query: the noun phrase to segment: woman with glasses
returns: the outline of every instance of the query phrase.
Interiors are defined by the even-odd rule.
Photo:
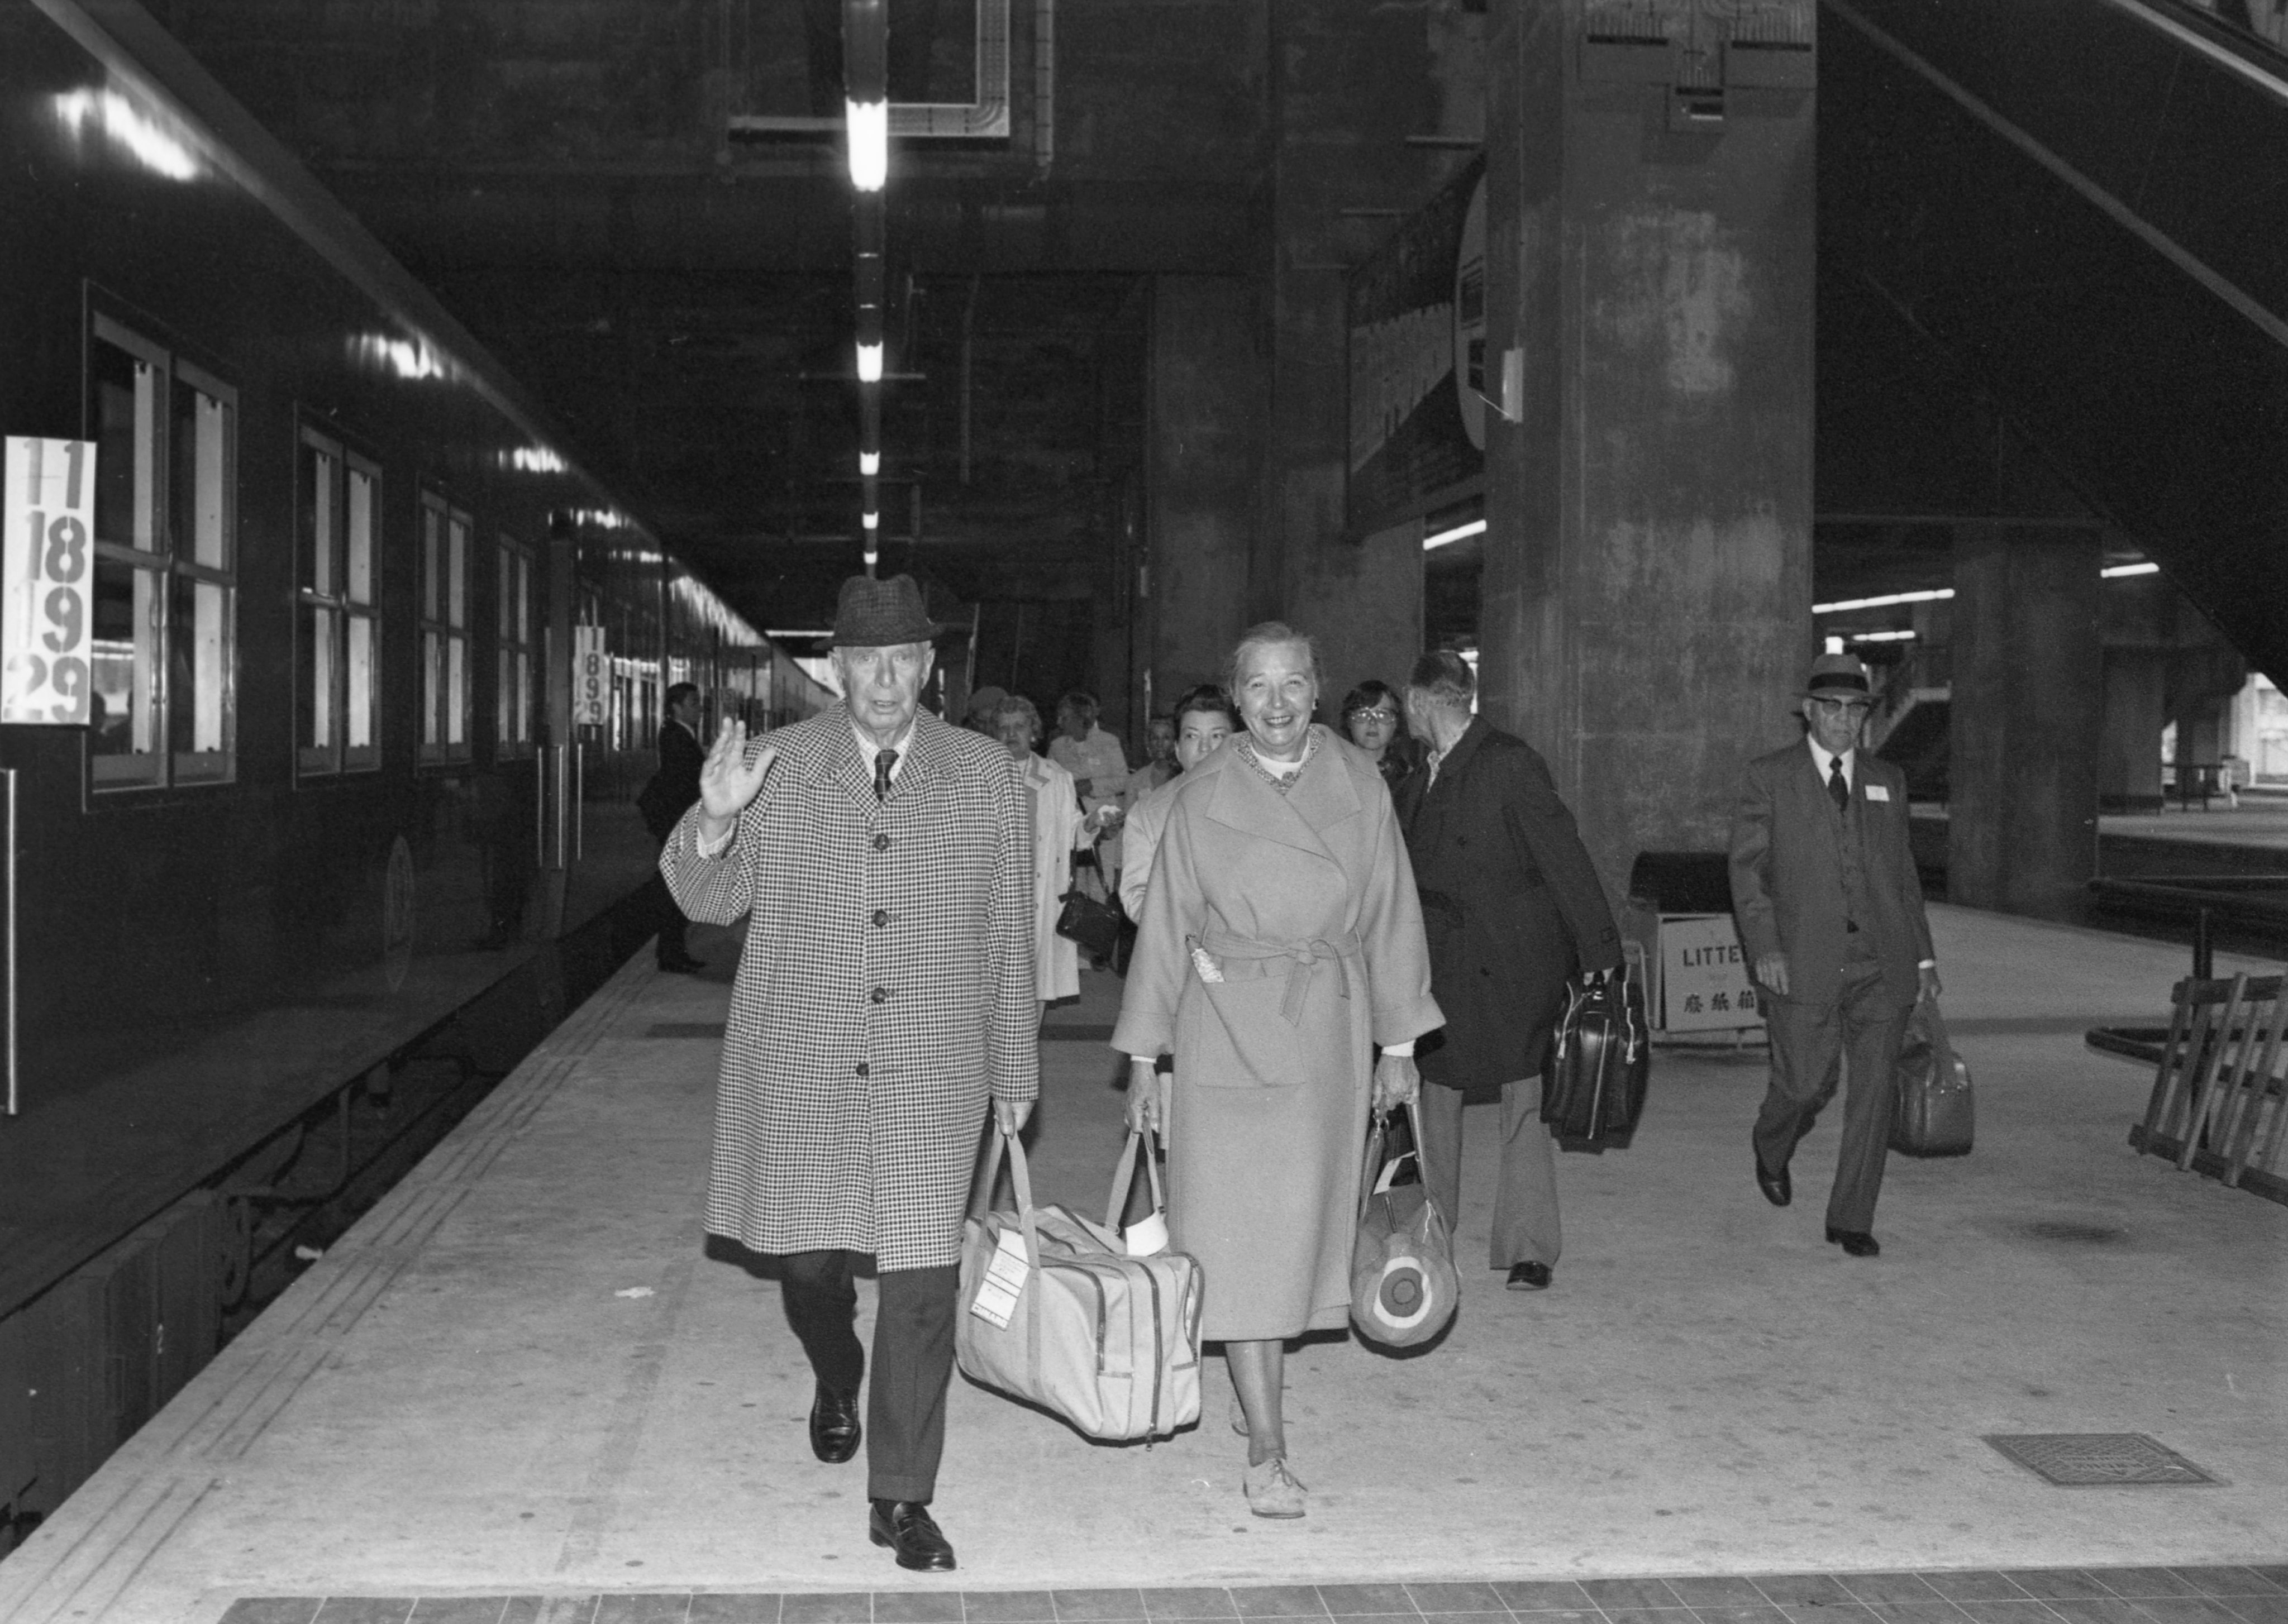
[[[1389,685],[1370,678],[1348,692],[1340,711],[1345,737],[1371,756],[1386,784],[1394,790],[1417,764],[1419,752],[1415,741],[1405,732],[1402,699]]]

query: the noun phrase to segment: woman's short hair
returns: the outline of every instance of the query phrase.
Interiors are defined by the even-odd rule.
[[[1314,685],[1319,681],[1320,676],[1314,640],[1283,622],[1267,621],[1251,627],[1243,632],[1232,653],[1227,672],[1226,687],[1235,695],[1239,688],[1238,673],[1248,652],[1251,648],[1275,646],[1299,646],[1305,651]]]
[[[1378,679],[1368,679],[1356,686],[1345,697],[1338,715],[1344,719],[1359,711],[1386,708],[1402,721],[1403,710],[1401,696],[1388,685]]]
[[[1475,698],[1476,676],[1467,661],[1452,651],[1438,650],[1426,653],[1417,660],[1409,676],[1410,688],[1423,693],[1435,703],[1467,709]]]
[[[1021,695],[1011,694],[1003,698],[994,709],[994,721],[997,728],[1003,718],[1013,715],[1022,717],[1026,721],[1036,741],[1041,738],[1044,731],[1040,714],[1032,701]]]
[[[1184,716],[1196,711],[1212,711],[1223,715],[1231,729],[1235,733],[1243,726],[1235,704],[1227,690],[1219,685],[1203,684],[1188,690],[1175,701],[1171,716],[1180,733]]]
[[[1076,689],[1066,693],[1060,701],[1059,708],[1061,711],[1069,709],[1076,712],[1092,722],[1100,712],[1099,702],[1095,696],[1084,691]]]

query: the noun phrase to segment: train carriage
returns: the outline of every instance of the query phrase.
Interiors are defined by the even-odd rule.
[[[375,1120],[403,1117],[415,1060],[438,1061],[462,1100],[641,938],[653,851],[630,802],[650,767],[667,683],[697,681],[714,712],[775,726],[814,712],[829,696],[672,558],[577,465],[512,379],[152,21],[133,6],[0,0],[0,433],[93,448],[83,725],[0,725],[7,847],[7,1104],[0,1121],[0,1536],[56,1501],[211,1351],[234,1302],[259,1297],[263,1249],[282,1256],[298,1217],[351,1190]],[[306,1170],[338,1115],[340,1177]]]

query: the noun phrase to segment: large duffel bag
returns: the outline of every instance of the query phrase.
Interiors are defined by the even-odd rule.
[[[1034,1206],[1024,1149],[1015,1136],[995,1132],[974,1205],[989,1204],[1004,1152],[1010,1161],[1017,1211],[974,1210],[966,1221],[960,1270],[956,1355],[962,1372],[980,1382],[1054,1413],[1091,1438],[1124,1440],[1165,1436],[1199,1419],[1202,1272],[1196,1259],[1178,1252],[1131,1257],[1116,1227],[1140,1140],[1132,1135],[1105,1224],[1100,1225],[1060,1206]]]

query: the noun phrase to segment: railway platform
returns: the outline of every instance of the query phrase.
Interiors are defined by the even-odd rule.
[[[1764,1080],[1760,1049],[1663,1047],[1645,1121],[1627,1151],[1561,1159],[1568,1247],[1547,1293],[1513,1293],[1472,1265],[1454,1330],[1418,1357],[1388,1358],[1341,1336],[1308,1341],[1289,1362],[1291,1446],[1311,1511],[1284,1525],[1247,1516],[1219,1361],[1211,1361],[1204,1425],[1150,1448],[1092,1446],[1053,1420],[956,1378],[937,1510],[963,1565],[944,1577],[902,1573],[865,1540],[862,1465],[820,1466],[804,1438],[811,1382],[771,1285],[709,1252],[698,1210],[733,938],[695,930],[707,975],[661,977],[640,953],[0,1567],[0,1617],[12,1624],[1068,1624],[1280,1617],[1478,1624],[2288,1624],[2288,1211],[2132,1151],[2149,1073],[2084,1045],[2087,1027],[2159,1018],[2184,955],[2169,945],[1939,907],[1932,909],[1952,1028],[1979,1087],[1978,1147],[1958,1161],[1892,1160],[1874,1260],[1847,1260],[1819,1229],[1837,1123],[1823,1119],[1795,1166],[1804,1199],[1775,1212],[1752,1183],[1747,1131]],[[1122,1134],[1108,1034],[1119,984],[1100,973],[1048,1018],[1034,1177],[1041,1199],[1100,1204]],[[2146,1437],[2211,1480],[2058,1487],[1987,1441],[1998,1434]],[[1490,1215],[1493,1107],[1470,1113],[1458,1256],[1482,1260]]]

